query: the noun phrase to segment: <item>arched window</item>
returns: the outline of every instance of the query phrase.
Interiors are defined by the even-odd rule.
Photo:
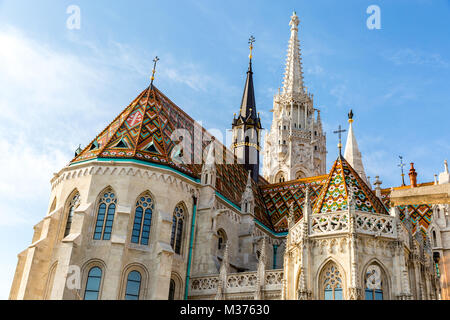
[[[125,296],[125,300],[139,300],[140,289],[141,283],[141,274],[137,271],[131,271],[128,275],[126,289]]]
[[[109,189],[103,193],[101,198],[100,198],[98,207],[96,225],[95,224],[94,240],[110,240],[114,218],[117,201],[115,194]]]
[[[175,282],[172,278],[170,281],[169,292],[168,300],[175,300],[175,286],[176,288]]]
[[[98,300],[99,296],[101,282],[102,274],[102,270],[98,267],[94,267],[89,270],[86,286],[84,297],[84,300]]]
[[[365,300],[383,300],[383,290],[382,271],[378,265],[370,265],[367,269],[365,275]]]
[[[227,240],[227,238],[225,232],[221,229],[217,231],[218,237],[218,249],[219,251],[225,248]]]
[[[153,201],[149,194],[141,196],[136,203],[135,215],[132,233],[131,242],[144,245],[148,245],[150,232],[152,215],[154,207]]]
[[[183,205],[182,204],[178,204],[175,209],[173,215],[173,221],[171,239],[171,245],[175,252],[175,253],[180,254],[181,252],[181,245],[183,232],[184,216],[184,212],[185,210]]]
[[[433,246],[435,247],[439,246],[437,244],[437,240],[436,231],[434,230],[432,230]]]
[[[306,177],[306,176],[302,171],[298,171],[296,174],[296,179],[301,179]]]
[[[280,183],[285,182],[285,177],[283,172],[279,172],[275,177],[275,183],[278,183],[276,182]]]
[[[324,300],[343,300],[343,283],[342,276],[338,268],[335,263],[329,263],[322,272],[321,283],[322,291],[322,295]]]
[[[71,226],[73,218],[74,211],[78,206],[80,202],[80,197],[79,193],[76,193],[72,198],[72,199],[69,204],[68,209],[68,213],[67,217],[65,230],[64,235],[64,237],[68,236],[70,233]]]

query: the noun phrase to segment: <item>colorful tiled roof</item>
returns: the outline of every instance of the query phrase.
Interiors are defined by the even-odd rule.
[[[300,220],[303,215],[303,204],[305,197],[306,188],[309,187],[312,204],[313,206],[328,175],[326,175],[296,180],[284,183],[261,186],[261,190],[268,215],[273,225],[274,231],[279,232],[283,232],[287,231],[288,225],[287,215],[292,204],[294,205],[294,213],[296,221]]]
[[[380,200],[359,176],[356,172],[343,157],[339,157],[335,162],[321,191],[318,199],[313,209],[313,213],[332,213],[334,212],[348,209],[348,200],[349,192],[352,192],[355,198],[355,204],[356,210],[378,214],[389,214],[388,212]]]
[[[409,205],[397,206],[400,212],[400,218],[403,223],[407,217],[406,213],[408,212],[410,216],[410,220],[412,224],[414,234],[418,226],[422,232],[426,233],[431,223],[433,211],[433,205],[429,204],[422,204],[418,205]],[[390,189],[383,189],[382,192],[382,200],[386,207],[391,207],[390,196]],[[410,185],[405,187],[399,187],[394,189],[406,188],[410,188]],[[428,185],[427,183],[423,185]]]
[[[211,134],[199,125],[160,91],[156,87],[152,86],[142,92],[90,143],[70,162],[73,164],[97,158],[120,159],[135,159],[169,166],[196,179],[200,179],[203,159],[202,155],[213,138]],[[217,172],[216,187],[217,191],[237,206],[240,206],[241,197],[245,189],[248,174],[243,165],[237,163],[233,154],[220,143],[216,141],[219,147],[223,147],[223,158],[222,164],[216,164]],[[176,129],[184,129],[190,134],[183,137],[185,145],[191,145],[193,151],[191,155],[191,165],[172,161],[172,153],[175,149],[176,144],[172,141],[171,136]],[[255,215],[258,220],[269,228],[273,230],[272,222],[267,215],[263,199],[257,184],[253,180],[252,185],[256,203]],[[234,159],[235,164],[227,164],[226,159]],[[265,180],[261,176],[259,182],[265,184]],[[194,143],[194,139],[201,141],[203,143]],[[198,136],[202,134],[203,138]]]

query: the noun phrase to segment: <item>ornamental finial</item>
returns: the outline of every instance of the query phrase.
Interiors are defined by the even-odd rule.
[[[150,86],[152,87],[153,86],[153,82],[155,78],[154,76],[156,72],[156,66],[157,62],[160,60],[157,55],[153,60],[154,64],[153,70],[152,71],[151,82]]]
[[[354,115],[352,110],[352,108],[348,114],[349,122],[350,123],[354,122],[353,121],[353,117]]]
[[[255,39],[253,35],[251,35],[248,42],[249,44],[250,53],[249,58],[251,61],[252,57],[253,44],[255,41]]]
[[[292,17],[291,15],[291,19],[290,23],[291,29],[297,29],[297,25],[298,26],[300,21],[299,20],[298,16],[297,16],[295,11],[294,10]]]

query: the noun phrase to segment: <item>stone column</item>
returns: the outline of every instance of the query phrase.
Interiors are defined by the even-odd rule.
[[[155,245],[155,252],[153,253],[155,256],[153,267],[153,271],[150,277],[149,295],[146,295],[152,300],[167,300],[168,297],[170,280],[172,267],[172,263],[174,251],[170,245],[170,240],[172,224],[172,214],[160,210],[159,215],[157,241]]]
[[[311,207],[310,192],[308,187],[306,190],[305,202],[304,207],[304,213],[302,226],[301,245],[300,275],[298,293],[298,300],[309,300],[311,297],[311,291],[309,290],[307,272],[309,268],[310,261],[309,257],[310,253],[309,226],[309,221],[312,209]]]
[[[352,192],[349,193],[348,200],[349,204],[348,208],[349,224],[349,233],[348,237],[349,241],[349,251],[350,269],[351,267],[350,276],[350,284],[348,292],[348,300],[360,300],[362,297],[362,291],[359,284],[358,272],[357,259],[357,249],[356,245],[357,237],[356,231],[355,212],[355,201],[354,196]]]

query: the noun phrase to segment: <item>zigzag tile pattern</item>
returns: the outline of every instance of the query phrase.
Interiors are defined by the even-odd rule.
[[[433,212],[433,205],[429,204],[421,204],[419,205],[412,205],[396,206],[399,210],[400,214],[400,218],[402,222],[406,222],[406,213],[408,212],[410,216],[410,220],[413,226],[413,233],[419,228],[422,232],[426,234],[430,224],[431,224]],[[390,191],[384,191],[382,194],[383,203],[389,208],[391,204],[390,199]]]
[[[359,176],[344,158],[339,157],[335,162],[331,170],[325,186],[320,193],[319,198],[313,210],[313,213],[332,213],[334,212],[348,209],[348,196],[351,191],[355,198],[355,204],[356,210],[377,214],[384,214],[388,215],[388,212],[381,201]]]
[[[306,188],[309,187],[311,200],[313,205],[316,201],[325,180],[326,180],[327,176],[320,176],[310,178],[297,180],[291,182],[273,185],[269,185],[261,187],[265,206],[271,221],[276,232],[286,232],[288,227],[288,221],[287,217],[291,206],[293,205],[295,221],[299,221],[303,216],[303,204],[305,197]]]

